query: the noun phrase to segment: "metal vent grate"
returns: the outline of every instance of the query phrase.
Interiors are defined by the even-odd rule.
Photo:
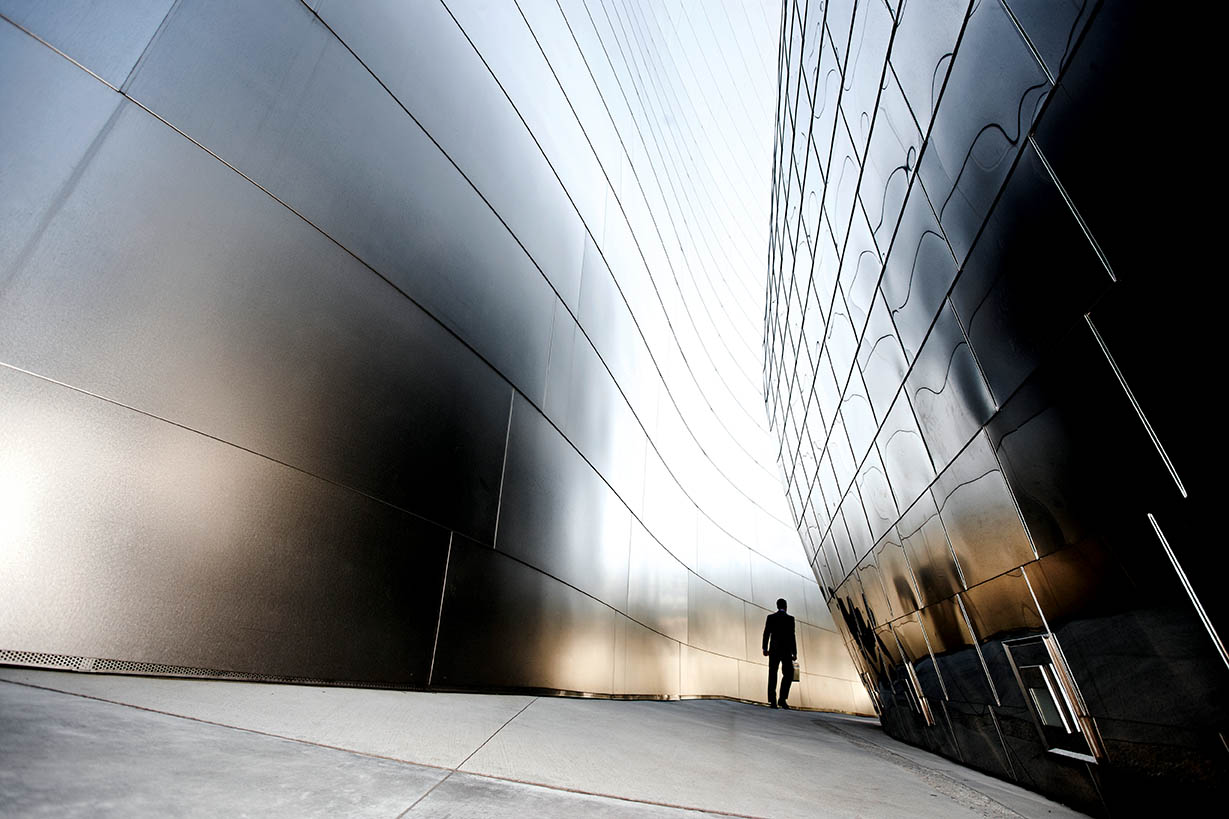
[[[111,659],[100,659],[35,652],[8,650],[0,649],[0,665],[10,665],[78,671],[154,676],[167,676],[290,684],[387,689],[405,687],[392,684],[330,680],[293,676],[267,675],[207,668]]]
[[[86,658],[46,653],[6,650],[0,649],[0,664],[8,664],[60,669],[79,670],[87,665]]]

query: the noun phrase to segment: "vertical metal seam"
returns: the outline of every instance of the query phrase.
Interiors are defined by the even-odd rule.
[[[1147,517],[1160,541],[1163,548],[1182,585],[1209,635],[1222,661],[1229,668],[1229,657],[1224,644],[1202,605],[1176,555],[1173,551],[1152,513],[1147,513]]]
[[[442,614],[446,593],[451,552],[455,532],[450,531],[446,554],[446,558],[441,589],[439,608],[437,614],[437,620],[427,681],[427,688],[431,687],[440,631],[442,623]]]
[[[1084,318],[1105,358],[1156,449],[1175,483],[1182,497],[1187,498],[1188,494],[1174,466],[1147,417],[1134,395],[1104,340],[1095,326],[1090,313],[1085,313]]]
[[[505,483],[511,428],[512,418],[516,393],[514,389],[511,393],[506,431],[505,444],[501,468],[500,484],[498,496],[494,531],[492,539],[492,548],[498,551],[498,543],[499,525],[502,508],[502,499]]]

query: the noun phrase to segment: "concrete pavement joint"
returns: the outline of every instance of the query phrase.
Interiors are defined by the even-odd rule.
[[[397,817],[403,817],[455,773],[574,794],[714,815],[735,817],[739,819],[764,819],[754,815],[657,801],[568,787],[473,771],[461,771],[460,766],[464,764],[497,734],[539,698],[534,698],[487,738],[456,767],[450,767],[357,750],[191,716],[93,695],[20,681],[0,678],[1,683],[60,694],[193,722],[350,754],[356,756],[427,768],[448,773]]]
[[[925,768],[903,755],[881,745],[861,738],[824,720],[814,719],[813,723],[840,736],[852,744],[913,773],[934,790],[962,806],[979,812],[984,816],[1000,819],[1015,819],[1023,815],[989,796],[943,773]]]

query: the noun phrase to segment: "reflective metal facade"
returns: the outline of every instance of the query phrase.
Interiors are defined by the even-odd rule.
[[[788,521],[759,392],[763,248],[769,199],[775,7],[623,2],[341,2],[161,0],[49,3],[0,0],[0,660],[107,669],[275,676],[455,689],[535,689],[617,695],[766,697],[759,631],[777,596],[788,597],[801,629],[801,705],[862,712],[872,709]]]
[[[1191,151],[1189,130],[1156,111],[1196,111],[1206,77],[1196,21],[1131,2],[787,0],[783,20],[766,327],[766,397],[793,516],[827,600],[890,734],[1098,813],[1182,808],[1211,793],[1223,799],[1227,752],[1224,557],[1206,525],[1215,466],[1197,388],[1216,377],[1200,364],[1203,328],[1215,322],[1197,267],[1181,250],[1197,221],[1198,173],[1168,161]]]

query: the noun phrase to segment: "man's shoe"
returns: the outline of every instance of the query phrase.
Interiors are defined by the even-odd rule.
[[[791,708],[787,703],[783,702],[781,702],[779,706],[781,709],[786,710],[791,710]]]
[[[775,702],[773,703],[769,703],[769,707],[773,709],[779,708],[778,707],[778,706]]]

